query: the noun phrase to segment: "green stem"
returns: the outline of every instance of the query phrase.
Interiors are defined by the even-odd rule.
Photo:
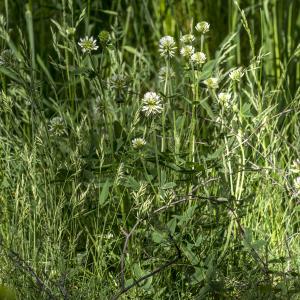
[[[164,106],[164,109],[162,115],[162,139],[161,148],[161,152],[163,152],[165,151],[166,135],[165,129],[166,117],[167,107],[165,107],[169,104],[167,102]],[[170,62],[168,58],[166,61],[166,68],[167,68],[165,81],[164,86],[164,96],[167,97],[168,95],[168,88],[169,74]]]

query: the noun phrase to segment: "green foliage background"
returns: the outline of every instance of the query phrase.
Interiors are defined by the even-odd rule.
[[[300,299],[299,265],[299,189],[296,179],[299,175],[300,133],[299,129],[300,71],[300,2],[295,0],[180,0],[176,1],[148,0],[137,1],[47,0],[16,1],[1,0],[0,5],[0,88],[0,299],[48,299]],[[158,48],[160,37],[167,35],[174,36],[179,48],[180,35],[190,32],[198,21],[210,22],[210,32],[205,36],[203,49],[208,61],[200,70],[190,69],[177,50],[176,57],[168,62],[159,56]],[[143,96],[147,91],[157,91],[165,107],[161,117],[147,118],[140,112]],[[100,49],[84,56],[77,42],[84,36],[94,36]],[[217,92],[231,92],[233,100],[229,109],[219,105]],[[235,84],[229,78],[230,70],[243,66],[245,75]],[[210,77],[220,77],[217,91],[207,89],[203,81]],[[170,64],[174,71],[174,78],[160,78],[159,69]],[[147,143],[143,150],[134,149],[132,139],[143,136]],[[101,45],[97,35],[104,30],[110,34],[109,45]]]

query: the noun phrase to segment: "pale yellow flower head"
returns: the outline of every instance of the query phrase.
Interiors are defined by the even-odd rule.
[[[241,79],[244,75],[243,69],[244,68],[241,67],[237,68],[230,72],[229,76],[232,81],[240,81]]]
[[[180,41],[184,44],[190,44],[194,42],[195,38],[196,37],[192,34],[187,34],[183,35],[180,39]]]
[[[145,146],[146,144],[146,142],[144,138],[134,138],[132,141],[132,147],[135,149],[139,150]]]
[[[191,58],[191,57],[194,53],[195,49],[194,47],[190,45],[185,45],[187,46],[182,47],[180,51],[180,54],[185,58],[189,58],[187,59]]]
[[[207,34],[205,33],[209,32],[210,24],[208,22],[204,21],[197,23],[195,27],[196,31],[197,31],[202,34]]]
[[[218,78],[214,77],[211,77],[204,81],[204,83],[208,88],[213,89],[217,89],[219,85],[218,84],[218,80],[219,82]]]
[[[205,63],[206,61],[206,55],[202,52],[198,52],[194,53],[191,57],[192,64],[193,62],[196,65],[200,65]]]
[[[230,93],[222,92],[218,94],[218,100],[221,105],[225,107],[228,107],[230,103],[231,98],[231,94]]]

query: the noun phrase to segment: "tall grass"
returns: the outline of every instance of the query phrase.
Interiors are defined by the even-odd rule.
[[[37,1],[1,1],[0,6],[0,79],[1,83],[0,108],[0,219],[0,298],[23,299],[298,299],[300,294],[299,279],[299,204],[300,184],[297,180],[300,172],[299,156],[300,44],[299,2],[295,1],[219,1],[163,1],[159,0],[145,1]],[[192,31],[196,38],[194,48],[205,53],[207,61],[198,67],[180,55],[181,36]],[[143,112],[145,95],[149,91],[155,92],[163,105],[161,115],[149,116]],[[159,55],[159,39],[166,35],[174,36],[177,48],[175,58],[165,58]],[[84,53],[78,43],[85,36],[93,36],[99,46],[97,50]],[[195,24],[204,20],[210,23],[210,31],[203,35],[195,31]],[[218,87],[209,87],[208,78],[218,78]],[[233,80],[232,75],[241,66],[240,80]],[[229,93],[231,98],[223,101],[220,93]],[[135,139],[146,143],[138,146]]]

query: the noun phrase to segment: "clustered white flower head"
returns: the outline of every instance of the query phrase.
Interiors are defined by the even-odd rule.
[[[160,68],[158,75],[159,75],[159,79],[162,81],[166,80],[167,76],[169,78],[173,78],[175,77],[175,73],[173,69],[170,67],[164,66]]]
[[[244,68],[240,67],[238,68],[237,68],[230,72],[229,77],[232,79],[230,80],[236,81],[240,81],[244,74],[243,69]]]
[[[163,110],[163,108],[161,102],[160,96],[154,92],[147,92],[144,96],[142,100],[143,106],[142,105],[142,110],[145,114],[147,117],[152,115],[153,116],[157,114],[160,114]]]
[[[132,147],[135,149],[139,149],[143,148],[146,144],[146,143],[145,139],[141,138],[134,138],[132,141]]]
[[[293,173],[300,173],[300,159],[295,159],[297,160],[293,161],[293,164],[291,170]]]
[[[183,46],[180,51],[180,54],[185,58],[191,58],[191,57],[194,53],[195,49],[194,47],[190,45],[185,45],[187,46]]]
[[[165,36],[161,38],[159,42],[159,51],[161,55],[162,56],[166,58],[170,58],[174,56],[175,54],[175,50],[177,49],[175,41],[173,37],[169,36]]]
[[[66,134],[66,128],[63,117],[57,116],[55,117],[53,117],[50,121],[49,128],[49,132],[54,135],[58,136],[62,136],[65,132]]]
[[[294,180],[294,186],[297,191],[300,192],[300,177],[296,177]]]
[[[204,34],[208,32],[210,27],[210,24],[207,22],[203,21],[198,23],[197,23],[195,27],[196,31],[197,31],[202,34]]]
[[[76,28],[74,27],[68,27],[66,30],[66,34],[69,35],[74,35],[76,31]]]
[[[192,34],[187,34],[183,35],[180,39],[181,42],[185,44],[189,44],[193,42],[195,40],[195,36]]]
[[[207,87],[211,89],[215,89],[218,88],[218,78],[214,77],[211,77],[204,81],[204,83]]]
[[[90,52],[98,49],[98,46],[96,44],[96,39],[95,41],[93,37],[88,38],[90,37],[86,36],[85,38],[81,38],[78,44],[81,48],[83,53],[90,53]]]
[[[228,107],[231,97],[231,94],[229,93],[222,92],[218,94],[218,99],[219,103],[225,107]]]
[[[205,63],[206,59],[206,55],[202,52],[198,52],[194,53],[191,57],[191,61],[196,65],[200,65]]]

